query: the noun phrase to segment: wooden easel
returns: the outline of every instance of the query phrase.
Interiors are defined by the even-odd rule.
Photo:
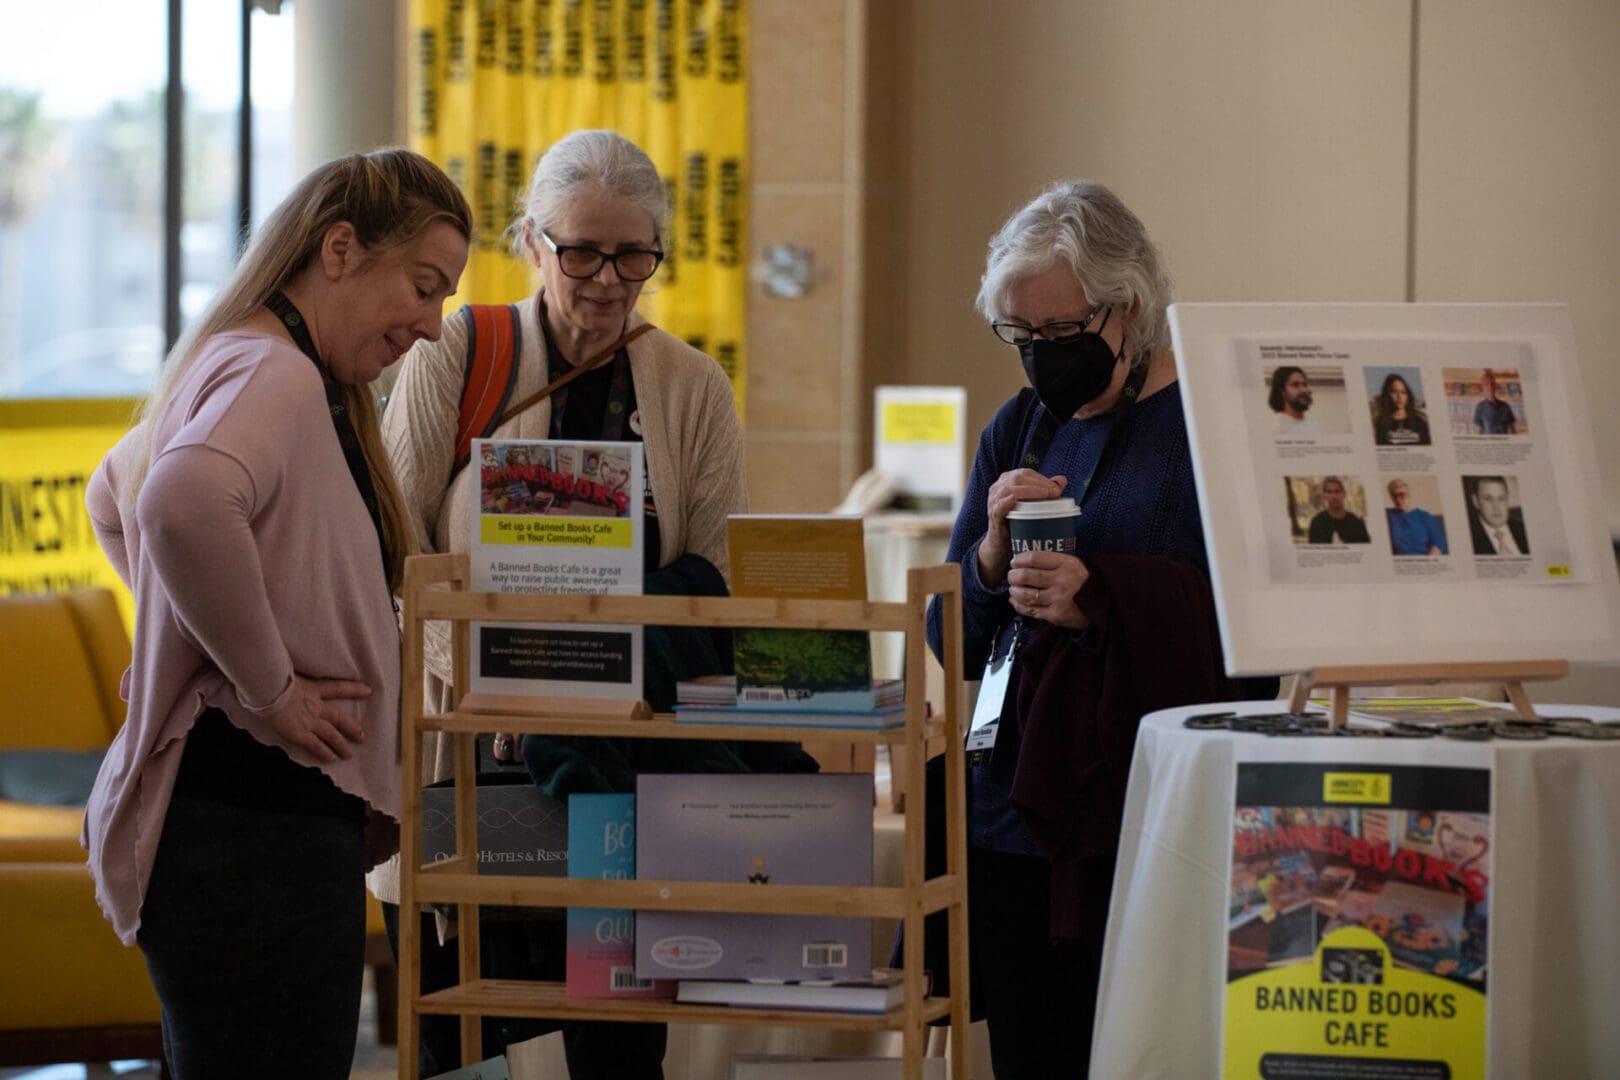
[[[1523,682],[1564,678],[1570,673],[1567,660],[1538,661],[1326,666],[1311,669],[1297,675],[1289,705],[1291,713],[1301,713],[1306,708],[1312,689],[1330,688],[1330,728],[1341,728],[1347,725],[1350,688],[1354,686],[1402,684],[1436,684],[1485,681],[1502,683],[1510,701],[1521,719],[1533,722],[1539,718],[1522,686]]]

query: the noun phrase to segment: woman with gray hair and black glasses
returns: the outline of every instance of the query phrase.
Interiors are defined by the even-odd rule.
[[[542,286],[517,304],[463,311],[445,320],[443,337],[408,354],[382,421],[383,439],[422,551],[466,552],[479,470],[464,467],[467,438],[639,442],[645,454],[645,491],[628,493],[645,514],[644,593],[722,595],[727,587],[726,518],[747,510],[739,423],[729,380],[717,361],[646,321],[634,310],[641,291],[664,257],[669,217],[665,186],[650,158],[633,142],[610,130],[585,130],[566,135],[540,156],[510,235],[514,253],[538,268]],[[496,758],[524,761],[538,786],[560,802],[579,792],[632,791],[639,772],[813,771],[816,762],[794,744],[587,738],[496,736]],[[660,1076],[666,1036],[662,1024],[574,1023],[563,1026],[571,1075],[633,1079]],[[676,679],[730,670],[729,639],[715,630],[647,628],[644,695],[657,711],[671,709]],[[536,924],[487,923],[482,941],[485,977],[563,979],[563,923],[555,920]],[[422,1021],[424,1076],[461,1065],[457,1022],[447,1016]],[[452,668],[448,634],[431,624],[425,652],[429,711],[450,708]],[[431,917],[424,917],[423,990],[457,982],[455,949],[438,946]],[[485,1020],[486,1047],[501,1047],[548,1030],[541,1022]],[[397,934],[397,861],[367,879]],[[451,776],[451,739],[439,736],[424,747],[424,782]],[[467,388],[485,390],[486,412],[462,414]]]
[[[1221,669],[1200,519],[1166,311],[1172,293],[1159,254],[1138,218],[1106,187],[1077,180],[1054,185],[1016,213],[993,238],[976,304],[998,338],[1016,351],[1030,385],[1004,404],[981,437],[948,555],[962,567],[964,661],[970,673],[1005,665],[1007,681],[983,680],[980,707],[1000,712],[993,749],[970,763],[968,782],[972,1004],[987,1020],[997,1078],[1086,1074],[1104,929],[1129,759],[1139,716],[1153,709],[1231,697]],[[1014,554],[1007,516],[1019,503],[1066,499],[1079,507],[1077,553],[1035,550]],[[941,607],[929,609],[930,647],[941,652]],[[930,953],[944,943],[929,933]]]

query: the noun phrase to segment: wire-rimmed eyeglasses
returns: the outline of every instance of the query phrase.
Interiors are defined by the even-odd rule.
[[[1033,328],[1018,323],[1002,322],[991,322],[991,328],[998,338],[1009,345],[1022,346],[1038,334],[1043,339],[1049,341],[1065,340],[1081,335],[1107,304],[1099,303],[1079,321],[1062,321],[1052,322]]]

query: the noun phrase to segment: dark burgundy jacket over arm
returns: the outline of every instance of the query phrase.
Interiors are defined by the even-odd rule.
[[[1024,648],[1013,717],[1022,729],[1021,745],[1011,795],[1034,835],[1052,861],[1052,939],[1102,942],[1132,753],[1141,717],[1158,709],[1234,699],[1239,690],[1224,674],[1211,587],[1199,567],[1160,556],[1083,555],[1091,575],[1076,598],[1094,633],[1082,636],[1049,624],[1038,624]]]

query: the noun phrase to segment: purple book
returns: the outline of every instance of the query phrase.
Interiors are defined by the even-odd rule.
[[[871,774],[688,774],[639,776],[637,787],[636,875],[639,879],[734,882],[742,889],[754,884],[870,886],[872,882],[874,788]],[[638,911],[636,918],[636,975],[642,978],[725,979],[831,979],[872,970],[869,918],[656,911]]]

